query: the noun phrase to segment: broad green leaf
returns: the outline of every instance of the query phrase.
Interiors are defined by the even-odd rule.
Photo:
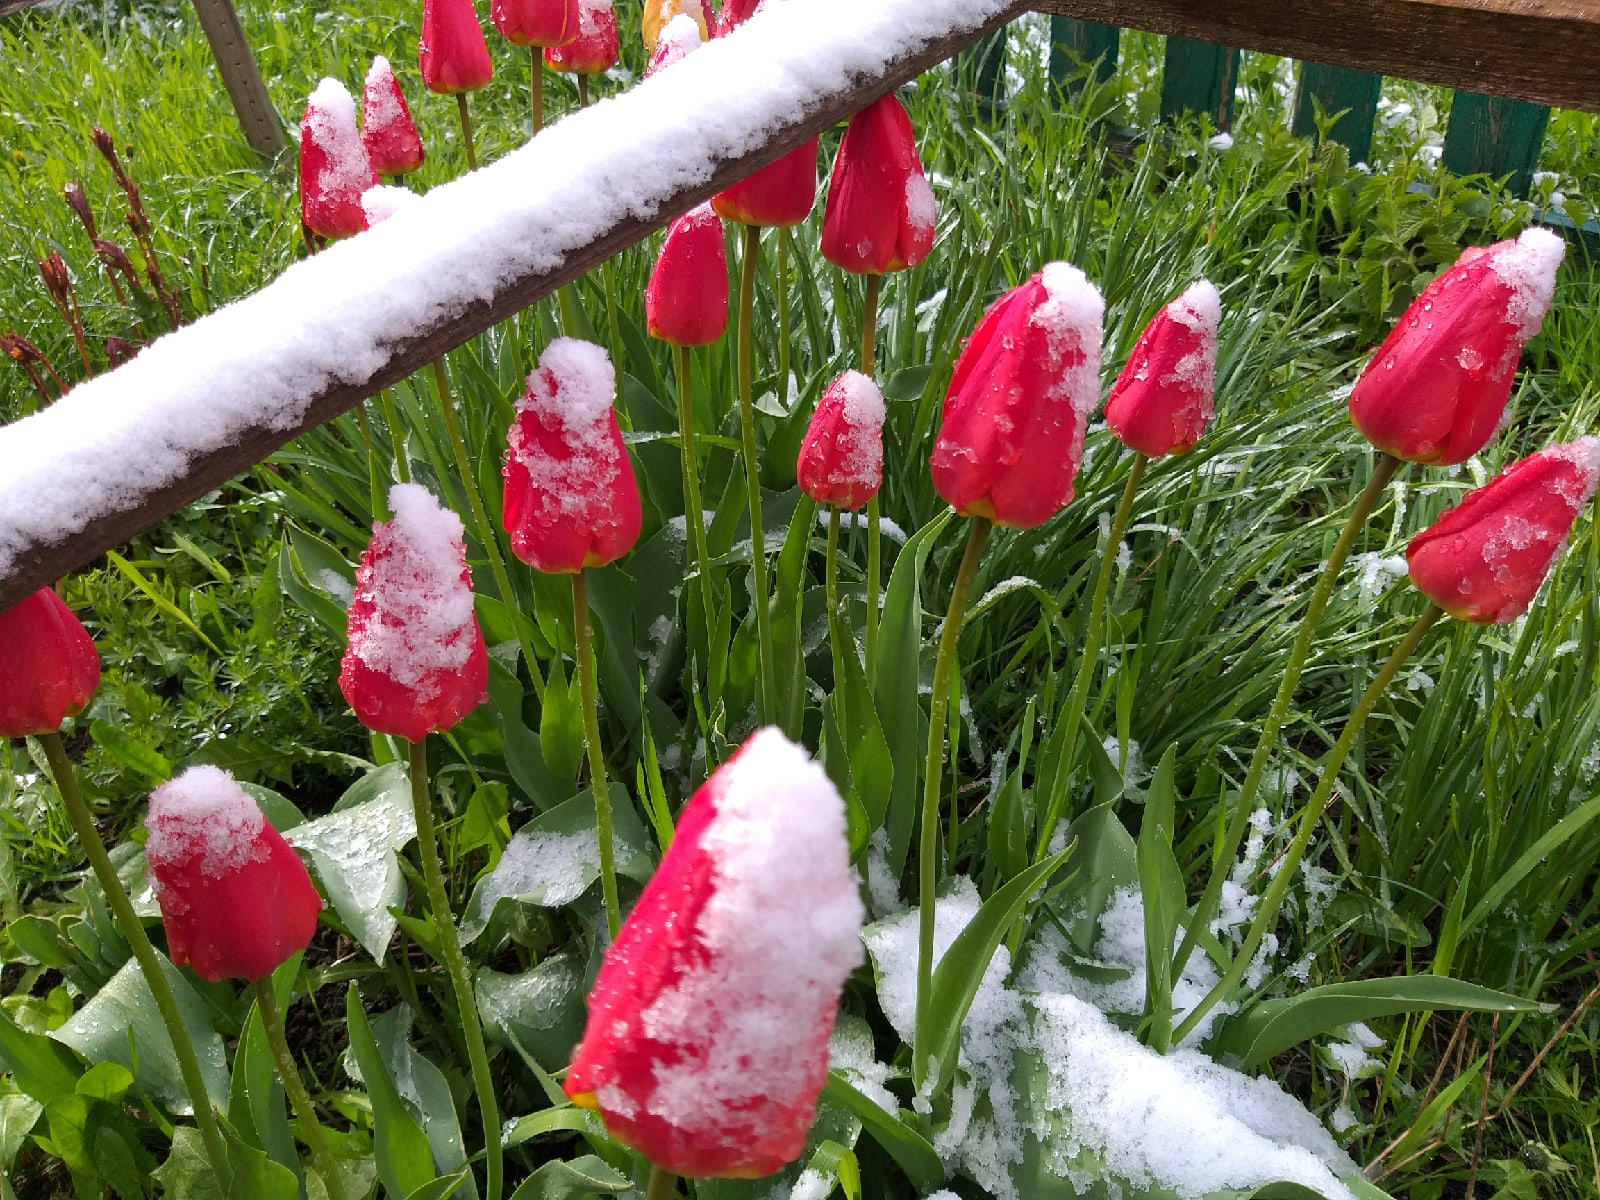
[[[511,1196],[511,1200],[573,1200],[577,1197],[601,1194],[614,1194],[633,1189],[633,1180],[614,1170],[597,1156],[584,1155],[569,1161],[557,1160],[545,1163],[523,1182]]]
[[[858,1119],[867,1133],[894,1159],[920,1194],[929,1195],[943,1187],[946,1179],[945,1168],[933,1146],[918,1132],[898,1117],[887,1112],[858,1090],[838,1070],[830,1070],[822,1095],[824,1102],[845,1110]]]
[[[1213,1053],[1245,1070],[1257,1067],[1282,1051],[1340,1026],[1406,1012],[1435,1010],[1515,1013],[1549,1011],[1551,1007],[1467,982],[1429,975],[1354,981],[1313,988],[1290,997],[1264,1001],[1226,1023],[1213,1042]]]
[[[862,664],[852,644],[846,646],[841,658],[844,665],[844,689],[849,728],[841,730],[847,749],[850,774],[850,785],[866,814],[869,833],[882,827],[893,789],[894,765]]]
[[[1136,844],[1117,816],[1111,804],[1097,806],[1067,824],[1067,833],[1075,840],[1068,850],[1072,874],[1055,907],[1062,912],[1072,914],[1067,926],[1079,953],[1091,954],[1099,932],[1099,922],[1111,894],[1138,881]]]
[[[343,605],[329,597],[325,588],[311,582],[286,535],[277,555],[278,581],[283,593],[331,633],[343,637],[347,626],[346,613]]]
[[[504,1146],[510,1147],[546,1134],[576,1132],[592,1137],[607,1137],[599,1113],[569,1104],[563,1107],[551,1107],[522,1117],[509,1127],[504,1138]]]
[[[446,1079],[437,1066],[412,1046],[410,1040],[412,1013],[408,1005],[400,1004],[370,1021],[372,1035],[397,1090],[425,1131],[437,1171],[448,1176],[466,1167],[467,1157],[454,1100]],[[476,1197],[476,1184],[467,1187],[467,1194]]]
[[[22,1091],[0,1091],[0,1175],[8,1171],[12,1162],[43,1111],[43,1104]]]
[[[524,692],[519,678],[493,655],[489,655],[488,687],[492,713],[500,729],[507,768],[513,781],[535,808],[541,811],[551,808],[563,797],[570,794],[570,785],[563,785],[550,771],[546,764],[538,736],[525,723],[522,711]]]
[[[291,1169],[299,1167],[286,1109],[286,1097],[268,1044],[258,1007],[253,1004],[234,1057],[228,1116],[240,1139],[250,1146],[263,1150],[275,1161]],[[273,984],[282,1012],[294,975],[280,967],[273,975]],[[286,965],[298,969],[299,955]]]
[[[145,1182],[155,1164],[139,1140],[137,1128],[119,1106],[89,1095],[71,1094],[56,1097],[45,1105],[52,1152],[69,1166],[79,1196],[99,1196],[108,1185],[126,1200],[147,1196]]]
[[[542,701],[539,733],[540,745],[547,766],[555,777],[564,781],[575,781],[586,752],[579,682],[576,678],[569,682],[556,662],[546,680]]]
[[[512,1035],[550,1071],[568,1062],[571,1050],[582,1034],[586,1015],[583,961],[575,954],[565,953],[547,958],[523,974],[509,975],[487,970],[478,971],[474,988],[486,1036],[508,1046]]]
[[[411,1193],[407,1200],[447,1200],[472,1179],[471,1170],[464,1168],[458,1172],[440,1177]]]
[[[72,1093],[84,1069],[70,1051],[47,1036],[25,1031],[16,1025],[4,1009],[0,1007],[0,1070],[9,1071],[18,1087],[35,1101],[44,1105],[59,1096]]]
[[[350,1055],[372,1103],[376,1159],[380,1181],[391,1196],[407,1196],[436,1177],[430,1144],[422,1128],[404,1104],[375,1041],[356,988],[352,982],[347,993],[346,1011]]]

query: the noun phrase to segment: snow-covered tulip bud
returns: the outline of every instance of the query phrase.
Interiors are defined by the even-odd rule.
[[[576,38],[562,45],[547,47],[544,52],[544,63],[556,71],[587,76],[601,73],[616,65],[620,54],[617,26],[612,0],[579,0],[579,32]]]
[[[884,401],[881,391],[871,378],[853,369],[839,376],[824,390],[803,439],[796,467],[799,488],[816,501],[848,510],[860,509],[876,494],[882,482]]]
[[[0,614],[0,737],[21,737],[57,732],[65,719],[83,711],[99,685],[100,665],[95,646],[83,625],[52,588],[43,588]]]
[[[826,203],[820,248],[826,260],[850,272],[879,275],[917,265],[929,255],[934,239],[936,212],[933,193],[923,171],[910,119],[902,105],[891,92],[852,117],[838,150]]]
[[[1111,432],[1129,447],[1152,458],[1191,450],[1213,417],[1218,328],[1221,316],[1220,296],[1212,283],[1201,279],[1162,309],[1142,332],[1129,360],[1109,393],[1104,414]]]
[[[421,139],[408,105],[389,61],[382,55],[375,57],[364,81],[362,139],[373,169],[379,176],[394,177],[407,175],[424,163],[425,154]]]
[[[309,98],[302,120],[300,152],[302,222],[311,232],[324,237],[337,238],[353,235],[367,227],[361,203],[361,194],[379,182],[357,126],[354,102],[345,86],[332,78],[324,78]]]
[[[686,17],[695,25],[699,43],[709,39],[709,29],[706,12],[701,0],[645,0],[642,17],[641,30],[647,54],[654,56],[659,48],[662,35],[679,16]]]
[[[647,79],[686,57],[704,43],[705,38],[701,27],[687,13],[678,13],[662,30],[655,43],[646,72]]]

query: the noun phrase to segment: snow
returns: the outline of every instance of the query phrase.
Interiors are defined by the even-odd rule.
[[[510,839],[494,869],[486,880],[482,892],[481,912],[487,917],[498,900],[504,897],[537,894],[537,902],[543,907],[559,907],[570,903],[583,894],[600,869],[599,844],[594,828],[568,833],[523,829]]]
[[[882,429],[886,413],[882,393],[872,378],[856,370],[848,370],[838,377],[828,390],[842,396],[842,411],[849,433],[837,444],[842,456],[833,474],[838,478],[869,486],[876,486],[881,482],[883,448]]]
[[[844,91],[954,31],[976,28],[1005,8],[1000,0],[809,0],[803,4],[776,4],[667,71],[551,125],[527,145],[489,166],[429,191],[419,204],[294,266],[268,287],[160,339],[115,371],[77,386],[68,397],[0,432],[0,577],[10,573],[28,548],[62,539],[109,515],[136,506],[184,475],[193,460],[243,441],[249,431],[266,429],[285,441],[304,424],[310,399],[340,385],[367,390],[404,340],[504,293],[512,282],[557,270],[570,255],[625,220],[657,225],[709,195],[716,165],[754,150],[831,95]]]
[[[423,197],[405,187],[394,185],[374,185],[361,194],[361,203],[370,227],[389,219],[405,209],[419,203]]]
[[[1060,362],[1076,355],[1079,359],[1063,372],[1056,393],[1059,398],[1066,398],[1084,420],[1094,412],[1100,401],[1099,376],[1104,302],[1100,292],[1079,269],[1065,262],[1051,262],[1040,272],[1047,297],[1033,313],[1031,320],[1046,330],[1049,352]]]
[[[1577,481],[1553,480],[1550,485],[1552,491],[1566,500],[1575,513],[1581,511],[1595,495],[1597,485],[1600,481],[1600,436],[1585,436],[1567,444],[1555,446],[1546,451],[1547,456],[1570,463],[1577,468],[1580,477]]]
[[[146,822],[147,831],[146,854],[153,867],[218,880],[266,856],[270,849],[260,835],[267,822],[256,803],[236,782],[231,774],[215,766],[203,765],[190,768],[152,792]],[[181,896],[163,895],[163,902],[176,901],[181,904]]]
[[[908,175],[905,188],[908,225],[915,231],[931,230],[935,226],[937,213],[933,190],[921,170],[914,170]]]
[[[571,516],[589,512],[596,496],[609,495],[622,468],[611,439],[612,406],[616,393],[616,373],[603,347],[566,336],[552,341],[541,356],[538,367],[528,380],[528,390],[517,403],[516,412],[531,414],[547,429],[560,431],[559,453],[554,453],[541,439],[523,434],[519,421],[509,440],[510,450],[526,470],[533,492]]]
[[[324,78],[309,97],[305,117],[305,129],[327,156],[327,166],[314,182],[324,196],[360,195],[373,181],[373,170],[358,129],[354,100],[344,85],[333,78]]]
[[[652,74],[680,61],[703,44],[700,25],[686,8],[671,18],[662,29],[648,68]]]
[[[1565,241],[1560,235],[1541,227],[1532,227],[1525,230],[1514,242],[1497,251],[1491,259],[1492,268],[1513,293],[1508,309],[1508,318],[1519,327],[1519,335],[1524,341],[1538,334],[1554,293],[1555,277],[1565,251]]]
[[[363,122],[369,131],[385,129],[389,126],[406,118],[398,98],[398,86],[391,64],[386,57],[379,55],[374,58],[365,79]]]

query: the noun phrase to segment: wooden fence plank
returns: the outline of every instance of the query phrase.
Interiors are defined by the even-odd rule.
[[[1194,0],[1034,0],[1034,8],[1058,16],[1102,22],[1389,75],[1543,104],[1600,113],[1600,0],[1229,0],[1225,3],[1198,3]]]
[[[1294,110],[1293,131],[1297,136],[1313,136],[1317,134],[1316,113],[1318,106],[1328,116],[1339,114],[1328,130],[1328,137],[1348,149],[1351,162],[1364,162],[1369,159],[1383,76],[1305,61],[1301,69]]]
[[[1175,118],[1187,113],[1207,115],[1218,130],[1225,130],[1231,127],[1235,89],[1241,56],[1240,50],[1169,35],[1165,48],[1160,108],[1163,119]]]
[[[1550,111],[1548,107],[1458,90],[1453,99],[1445,139],[1442,160],[1445,168],[1458,175],[1485,173],[1496,177],[1510,175],[1510,190],[1519,197],[1526,197],[1541,152]]]
[[[231,0],[194,0],[195,9],[243,131],[251,147],[267,158],[276,158],[289,144],[281,121],[268,96],[259,67],[247,42]]]

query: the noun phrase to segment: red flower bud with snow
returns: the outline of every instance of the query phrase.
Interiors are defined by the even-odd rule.
[[[827,261],[854,273],[879,275],[917,265],[927,257],[934,240],[936,212],[933,194],[920,163],[910,118],[891,92],[859,112],[850,121],[838,151],[827,198],[820,247]]]
[[[547,47],[567,44],[579,36],[579,0],[491,0],[491,22],[506,40],[514,45]]]
[[[425,152],[410,110],[389,61],[381,55],[374,58],[364,82],[362,139],[374,171],[380,176],[403,176],[419,168],[424,162]]]
[[[1201,279],[1161,310],[1140,335],[1129,360],[1109,393],[1104,412],[1111,433],[1131,448],[1152,458],[1191,450],[1212,419],[1218,330],[1221,314],[1220,296],[1212,283]]]
[[[664,26],[655,42],[645,77],[649,78],[686,57],[705,42],[703,29],[688,14],[680,13]]]
[[[53,589],[43,588],[0,614],[0,737],[20,737],[56,732],[66,718],[82,712],[97,689],[101,670],[95,647],[86,629]]]
[[[476,618],[460,519],[419,484],[398,484],[388,493],[393,520],[373,525],[373,535],[358,567],[354,597],[348,611],[348,638],[338,683],[359,720],[370,729],[420,742],[431,732],[448,730],[487,698],[487,659],[484,639]]]
[[[805,220],[814,205],[819,143],[815,138],[771,164],[756,171],[712,198],[712,207],[723,219],[750,226],[783,227],[797,225]]]
[[[361,201],[361,194],[378,181],[357,126],[354,101],[342,83],[325,77],[309,98],[302,122],[300,157],[302,221],[313,233],[332,239],[352,235],[367,228]]]
[[[1352,421],[1377,448],[1402,459],[1429,464],[1463,463],[1487,444],[1502,420],[1523,345],[1539,331],[1553,295],[1556,272],[1565,250],[1562,237],[1545,229],[1531,227],[1514,240],[1464,251],[1454,266],[1437,277],[1408,309],[1359,377],[1348,402]]]
[[[703,204],[672,221],[645,292],[647,327],[650,335],[679,347],[710,345],[720,338],[727,327],[729,290],[722,223],[708,204]]]
[[[173,963],[190,965],[198,975],[213,982],[230,978],[261,979],[310,943],[323,904],[302,862],[230,774],[213,766],[196,766],[156,790],[149,799],[146,851]]]
[[[547,65],[557,71],[574,74],[593,75],[604,72],[618,63],[620,51],[616,21],[611,0],[579,0],[579,35],[567,44],[545,48],[544,59]]]
[[[686,17],[695,25],[700,43],[709,38],[707,15],[701,0],[645,0],[642,16],[641,30],[646,50],[653,57],[658,49],[662,33],[680,16]]]
[[[752,16],[763,6],[764,0],[724,0],[713,37],[723,37]]]
[[[559,338],[546,348],[517,407],[502,473],[505,481],[503,518],[515,554],[538,571],[567,574],[608,563],[630,550],[639,535],[643,515],[637,483],[612,406],[616,393],[615,371],[603,348],[574,338]]]
[[[874,380],[854,369],[839,376],[824,390],[802,441],[797,466],[799,488],[818,502],[853,511],[863,506],[878,492],[882,480],[884,399]]]
[[[1025,529],[1040,525],[1071,500],[1088,418],[1098,404],[1103,301],[1097,288],[1075,267],[1057,261],[1001,297],[985,313],[957,360],[943,408],[943,421],[930,462],[934,487],[962,515],[986,517],[1002,525]]]
[[[1511,622],[1528,609],[1565,542],[1577,516],[1594,495],[1600,476],[1600,438],[1590,436],[1543,451],[1513,465],[1482,487],[1471,492],[1432,525],[1412,538],[1406,551],[1411,582],[1434,603],[1456,618],[1482,624]]]
[[[435,93],[454,94],[478,90],[491,81],[493,70],[482,28],[472,0],[424,0],[422,27],[419,42],[419,66],[426,86]]]
[[[563,1086],[577,1104],[600,1110],[612,1135],[666,1170],[691,1177],[768,1175],[794,1160],[804,1147],[828,1068],[828,1046],[843,985],[863,957],[859,934],[864,913],[849,863],[844,804],[821,767],[774,729],[760,730],[694,794],[679,818],[673,841],[603,961],[588,1002],[589,1022]]]

